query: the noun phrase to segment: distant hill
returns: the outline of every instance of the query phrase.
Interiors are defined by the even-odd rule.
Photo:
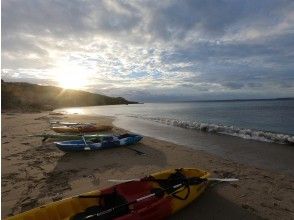
[[[138,103],[129,101],[121,97],[113,97],[76,90],[65,90],[61,88],[52,86],[42,86],[34,84],[18,82],[5,82],[1,79],[1,96],[2,102],[1,104],[2,110],[12,110],[31,111],[48,110],[52,110],[57,108],[68,107],[91,106],[104,105],[127,104],[133,104]]]

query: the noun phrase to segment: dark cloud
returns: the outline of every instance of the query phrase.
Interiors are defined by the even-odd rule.
[[[148,30],[156,36],[165,39],[183,38],[187,36],[191,30],[197,30],[206,35],[220,35],[224,33],[225,27],[230,25],[234,20],[237,16],[238,11],[234,10],[234,6],[230,5],[225,5],[220,1],[170,1],[170,4],[163,4],[151,12],[152,14],[150,22],[148,25]]]
[[[126,3],[123,3],[119,1],[115,3],[118,10],[113,10],[114,8],[109,4],[113,1],[90,1],[72,0],[68,1],[58,0],[50,0],[46,1],[38,0],[29,0],[25,1],[17,0],[5,1],[2,5],[2,27],[4,36],[16,31],[22,33],[28,33],[30,34],[52,36],[60,38],[79,37],[87,37],[88,34],[111,32],[128,32],[138,23],[140,18],[135,9]]]
[[[255,89],[253,88],[260,88],[264,85],[262,83],[254,82],[248,82],[246,85],[247,87]]]
[[[231,82],[225,82],[227,83],[223,83],[223,85],[231,89],[235,90],[236,89],[240,89],[244,87],[244,84],[243,83]]]
[[[280,84],[284,81],[294,81],[293,77],[294,63],[292,62],[294,59],[294,55],[292,51],[294,51],[294,34],[284,34],[286,35],[280,34],[263,42],[247,42],[237,43],[239,42],[219,43],[204,42],[194,44],[179,48],[175,48],[171,51],[167,52],[163,52],[161,58],[163,62],[170,65],[176,63],[186,63],[190,65],[186,66],[178,66],[172,69],[172,71],[186,71],[198,73],[201,72],[199,77],[196,73],[195,81],[197,80],[201,82],[212,82],[219,83],[228,88],[233,89],[240,89],[244,87],[244,84],[239,82],[246,82],[254,80],[259,84],[268,82]]]
[[[174,0],[174,1],[165,2],[158,5],[154,4],[150,5],[150,21],[148,24],[148,30],[156,36],[167,40],[177,38],[182,39],[192,32],[196,32],[201,36],[215,38],[224,34],[228,31],[237,31],[242,28],[248,26],[262,27],[269,26],[273,26],[278,24],[287,12],[291,12],[293,8],[293,1],[259,1],[254,3],[246,1],[207,0],[193,1],[195,0],[178,1]]]

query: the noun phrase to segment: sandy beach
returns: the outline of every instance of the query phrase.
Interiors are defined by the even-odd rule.
[[[40,138],[28,136],[47,132],[51,132],[48,120],[56,120],[86,122],[92,122],[105,125],[112,125],[113,118],[75,115],[63,115],[59,116],[51,115],[47,112],[40,113],[2,113],[2,120],[2,200],[2,217],[16,214],[47,203],[103,187],[112,185],[107,179],[125,179],[142,177],[151,173],[168,168],[191,167],[196,167],[210,172],[213,177],[234,177],[241,180],[233,183],[219,184],[209,188],[200,198],[188,207],[175,215],[172,219],[272,219],[294,219],[294,177],[288,174],[262,169],[223,159],[212,154],[167,142],[146,137],[138,144],[130,147],[146,153],[144,155],[140,155],[130,149],[124,148],[111,149],[97,152],[65,153],[57,149],[51,141],[42,142]],[[113,133],[123,133],[126,131],[113,127]]]

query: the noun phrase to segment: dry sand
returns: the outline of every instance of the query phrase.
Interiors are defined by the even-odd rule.
[[[48,120],[53,119],[68,121],[91,122],[97,122],[97,124],[111,124],[113,119],[108,117],[96,117],[73,115],[55,116],[45,112],[28,114],[16,113],[2,113],[2,217],[22,212],[41,205],[67,197],[111,185],[108,179],[124,179],[141,177],[166,168],[197,167],[209,171],[213,176],[222,177],[237,177],[241,181],[227,184],[219,184],[210,188],[196,201],[188,207],[175,215],[172,219],[257,219],[261,218],[270,219],[294,219],[294,180],[293,176],[282,174],[247,166],[223,159],[210,154],[167,142],[145,137],[142,142],[131,147],[146,153],[144,155],[140,155],[133,151],[126,148],[119,148],[95,152],[65,153],[59,150],[49,141],[42,143],[41,138],[29,137],[29,135],[50,132]],[[114,128],[113,131],[117,133],[124,133],[121,129]]]

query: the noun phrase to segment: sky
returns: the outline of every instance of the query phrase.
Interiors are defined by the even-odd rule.
[[[170,101],[216,99],[259,98],[294,97],[294,1],[278,0],[208,0],[158,1],[108,0],[102,1],[84,0],[3,0],[1,12],[2,28],[1,36],[2,50],[1,54],[2,78],[6,81],[18,81],[72,88],[113,96],[121,96],[131,100],[142,101]]]

